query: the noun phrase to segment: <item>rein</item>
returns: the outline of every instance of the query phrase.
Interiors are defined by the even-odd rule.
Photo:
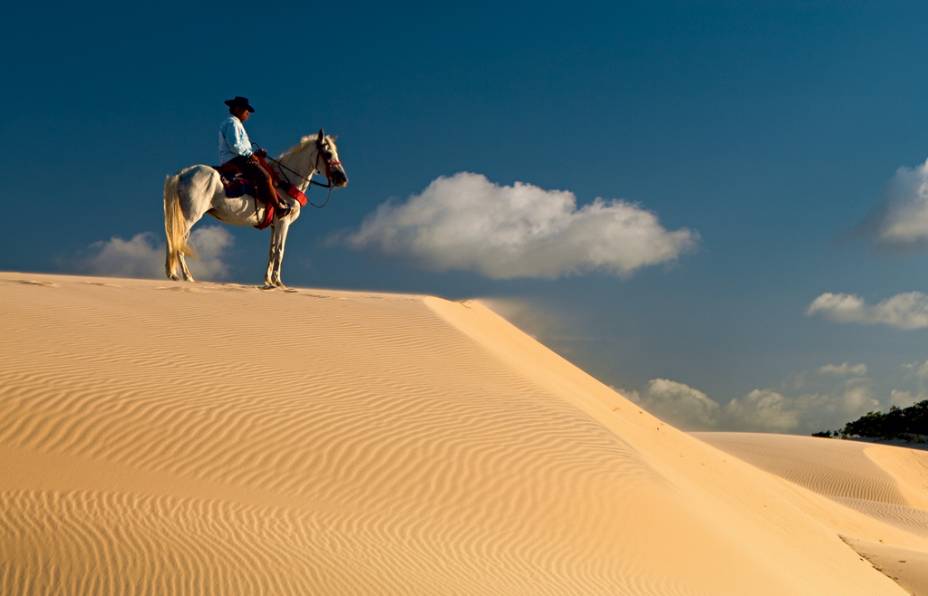
[[[308,176],[304,176],[299,173],[278,160],[268,155],[266,158],[273,162],[280,168],[280,172],[288,184],[293,184],[284,171],[285,170],[296,176],[300,181],[308,183],[307,190],[307,201],[310,206],[321,209],[327,205],[331,197],[334,187],[331,181],[329,171],[332,165],[339,165],[336,163],[325,162],[327,183],[324,184],[313,179],[314,174],[317,170],[319,160],[322,155],[322,150],[317,140],[317,154],[313,167]],[[309,187],[313,185],[329,189],[325,201],[320,205],[315,204],[309,199],[308,194]]]

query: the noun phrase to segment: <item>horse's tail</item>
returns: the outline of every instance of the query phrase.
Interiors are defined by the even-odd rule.
[[[179,175],[171,175],[166,177],[163,196],[164,206],[164,220],[166,239],[166,275],[172,279],[176,279],[176,270],[179,254],[192,255],[193,251],[187,243],[187,236],[186,223],[179,200],[178,189]]]

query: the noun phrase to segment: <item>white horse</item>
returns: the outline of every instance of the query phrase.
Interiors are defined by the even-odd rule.
[[[257,226],[265,218],[265,206],[248,195],[233,198],[227,197],[216,168],[205,165],[193,165],[167,177],[164,186],[164,215],[167,244],[166,275],[173,280],[179,279],[176,270],[179,262],[184,281],[194,281],[184,257],[194,253],[187,243],[192,228],[204,215],[208,214],[225,223],[242,226]],[[339,160],[334,139],[320,130],[318,134],[303,137],[298,145],[283,153],[273,166],[282,180],[288,180],[298,187],[301,192],[306,192],[313,175],[318,172],[327,177],[330,188],[347,186],[348,178]],[[281,268],[289,226],[300,216],[300,204],[283,192],[279,196],[291,206],[291,211],[282,217],[276,213],[273,220],[268,263],[265,278],[265,288],[282,287]]]

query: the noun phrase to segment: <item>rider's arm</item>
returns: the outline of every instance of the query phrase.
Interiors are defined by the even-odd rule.
[[[253,148],[242,125],[236,126],[231,118],[223,124],[222,133],[227,144],[235,154],[246,157],[250,157],[253,152]]]

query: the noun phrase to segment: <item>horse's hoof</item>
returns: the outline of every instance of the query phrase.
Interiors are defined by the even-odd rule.
[[[261,285],[260,289],[265,290],[272,290],[277,289],[277,286],[269,282],[266,282],[262,287]]]

